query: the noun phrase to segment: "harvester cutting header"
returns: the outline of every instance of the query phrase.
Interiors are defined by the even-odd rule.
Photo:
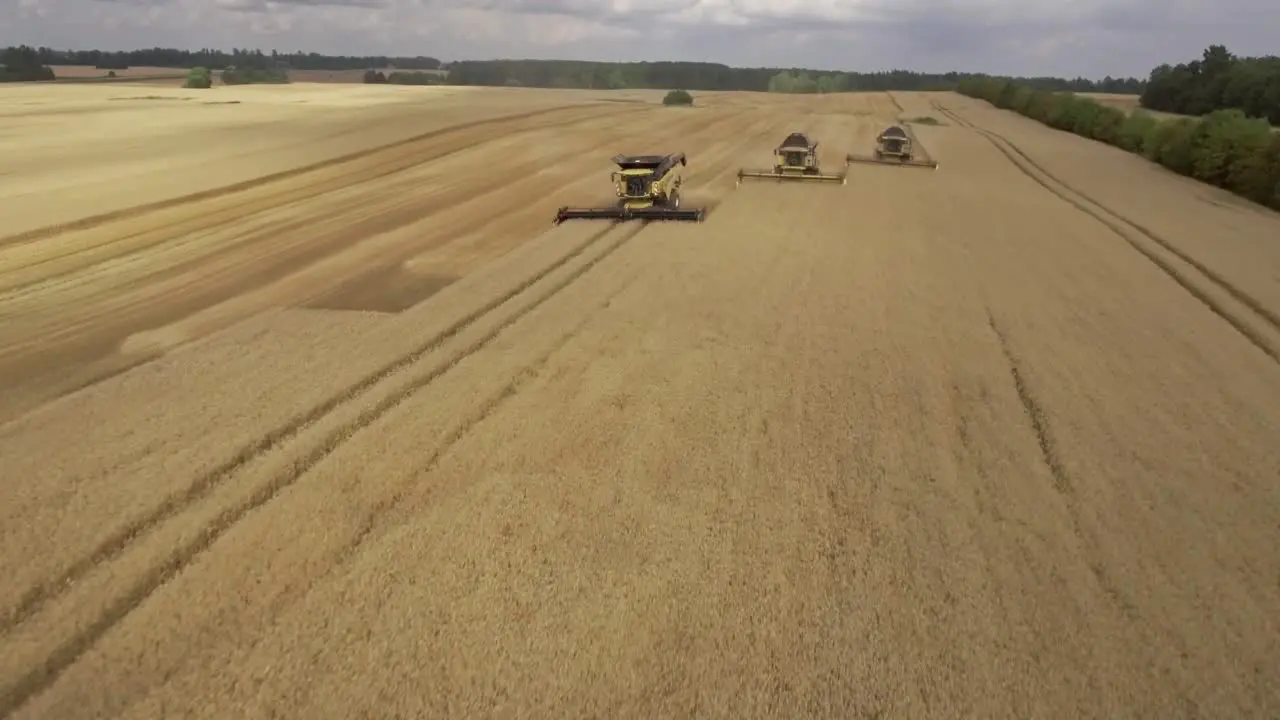
[[[847,163],[872,163],[936,169],[939,164],[930,160],[917,159],[913,141],[909,134],[901,126],[891,126],[883,131],[877,138],[874,156],[870,157],[850,154],[846,159]]]
[[[789,180],[814,181],[846,183],[846,173],[826,174],[821,171],[817,158],[818,142],[811,142],[806,133],[794,132],[787,136],[774,151],[775,160],[773,169],[767,170],[741,169],[738,174],[739,184],[746,178],[774,179],[778,181]]]
[[[679,169],[688,163],[684,152],[663,155],[616,155],[612,161],[620,168],[610,173],[618,200],[612,207],[580,208],[561,207],[555,221],[556,225],[568,219],[655,220],[699,221],[704,219],[705,209],[681,209],[680,191],[683,181]]]

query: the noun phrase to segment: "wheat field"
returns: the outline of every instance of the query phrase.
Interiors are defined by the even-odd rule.
[[[79,85],[0,88],[0,379],[0,561],[0,718],[659,718],[1271,718],[1280,714],[1280,217],[1143,161],[953,94],[877,93],[798,97],[705,92],[691,109],[661,107],[661,93],[316,85],[198,90]],[[550,223],[558,206],[607,202],[612,154],[687,152],[685,203],[711,209],[702,224]],[[912,130],[939,170],[851,165],[847,186],[735,185],[737,169],[769,165],[772,147],[794,129],[814,137],[824,169],[838,169],[889,123],[929,116]]]

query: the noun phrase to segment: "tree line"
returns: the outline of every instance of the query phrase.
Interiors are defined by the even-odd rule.
[[[1215,109],[1202,117],[1160,119],[1140,109],[1132,113],[1069,93],[1043,91],[1007,78],[969,78],[956,87],[960,93],[989,102],[997,107],[1014,111],[1052,127],[1124,149],[1158,163],[1175,172],[1225,189],[1263,205],[1280,210],[1280,132],[1273,132],[1265,119],[1248,117],[1240,108]]]
[[[1164,64],[1152,70],[1140,99],[1141,106],[1151,110],[1198,116],[1222,109],[1238,108],[1251,117],[1264,118],[1274,125],[1280,125],[1280,56],[1242,57],[1232,55],[1224,45],[1213,45],[1204,50],[1200,59],[1174,65]]]
[[[35,64],[46,66],[60,65],[90,67],[106,70],[119,70],[134,67],[157,67],[189,69],[203,67],[218,70],[228,67],[243,67],[270,60],[273,65],[284,69],[333,71],[391,67],[409,70],[439,70],[442,64],[439,59],[425,56],[334,56],[302,52],[282,53],[275,50],[265,53],[261,50],[233,49],[229,52],[214,49],[184,50],[169,48],[155,48],[124,51],[80,50],[57,50],[46,47],[29,48],[21,46],[31,53]]]
[[[5,61],[0,78],[11,80],[53,80],[53,65],[90,66],[104,70],[120,70],[136,66],[213,69],[250,68],[261,71],[316,70],[366,70],[366,83],[436,84],[596,89],[673,89],[809,93],[898,90],[953,90],[961,80],[973,75],[958,72],[928,73],[900,70],[865,73],[789,68],[736,68],[721,64],[697,62],[641,62],[637,63],[528,60],[459,61],[447,65],[434,57],[358,56],[329,56],[316,53],[285,53],[235,48],[228,52],[214,49],[188,50],[157,48],[127,51],[67,50],[24,46],[4,50],[13,54],[15,62]],[[1020,79],[1032,87],[1059,91],[1141,93],[1144,82],[1133,78],[1093,80],[1038,77]],[[448,69],[444,80],[420,72]],[[391,74],[376,75],[385,68],[394,68]]]
[[[865,73],[794,68],[737,68],[715,63],[695,62],[604,62],[545,60],[492,60],[488,61],[460,61],[449,64],[447,82],[452,85],[541,87],[589,89],[665,89],[676,88],[705,91],[740,91],[806,93],[900,90],[953,90],[960,81],[973,75],[959,72],[929,73],[901,70]],[[1103,80],[1048,78],[1023,78],[1023,83],[1044,89],[1089,92],[1139,93],[1143,82],[1135,78],[1117,79],[1109,77]]]

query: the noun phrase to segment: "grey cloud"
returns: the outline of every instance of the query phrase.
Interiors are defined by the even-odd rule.
[[[841,21],[820,18],[821,2],[806,6],[803,15],[745,14],[747,26],[681,23],[672,17],[700,6],[697,0],[610,2],[606,0],[481,0],[462,4],[435,0],[275,0],[128,0],[39,0],[51,10],[42,14],[23,11],[15,2],[0,2],[0,44],[24,42],[62,47],[238,46],[255,45],[330,53],[432,55],[448,59],[503,57],[635,60],[700,60],[747,66],[798,66],[869,71],[899,68],[939,71],[956,70],[1035,75],[1145,75],[1155,64],[1193,59],[1207,44],[1222,43],[1242,55],[1274,52],[1274,28],[1280,27],[1280,5],[1270,0],[1220,0],[1211,7],[1198,0],[1072,0],[1031,0],[1003,5],[991,0],[975,5],[966,0],[882,0],[865,19]],[[507,16],[504,33],[477,40],[463,23],[477,22],[456,9],[483,10],[488,17]],[[588,25],[580,40],[550,44],[537,28],[555,27],[557,16]],[[267,37],[262,17],[290,15],[290,22]],[[590,35],[590,26],[631,30],[631,37]],[[353,27],[352,19],[369,19],[368,26]],[[124,8],[151,8],[151,16]],[[102,20],[107,17],[118,20],[109,27]]]
[[[391,0],[215,0],[215,8],[236,12],[268,13],[278,9],[289,9],[313,7],[345,7],[375,9],[383,9],[391,6]],[[168,2],[171,0],[98,0],[108,2]]]
[[[286,6],[311,7],[349,7],[375,9],[387,8],[393,6],[393,0],[273,0],[276,4]]]

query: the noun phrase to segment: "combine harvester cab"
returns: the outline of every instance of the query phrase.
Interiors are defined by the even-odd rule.
[[[923,160],[916,158],[914,141],[901,126],[891,126],[883,131],[876,139],[877,146],[872,157],[849,154],[846,159],[847,163],[870,163],[936,169],[939,165],[931,160]]]
[[[844,184],[848,181],[846,173],[828,174],[821,171],[817,158],[818,143],[812,142],[804,133],[794,132],[787,136],[781,144],[774,150],[775,161],[772,170],[740,169],[738,175],[738,185],[746,178],[770,179],[780,182],[786,180],[827,182]]]
[[[681,207],[680,192],[683,182],[679,169],[688,163],[683,151],[666,155],[617,155],[612,160],[619,168],[611,173],[618,201],[611,207],[583,208],[561,207],[558,211],[555,224],[571,219],[603,219],[622,221],[634,219],[647,220],[702,221],[705,217],[705,208],[686,209]]]

